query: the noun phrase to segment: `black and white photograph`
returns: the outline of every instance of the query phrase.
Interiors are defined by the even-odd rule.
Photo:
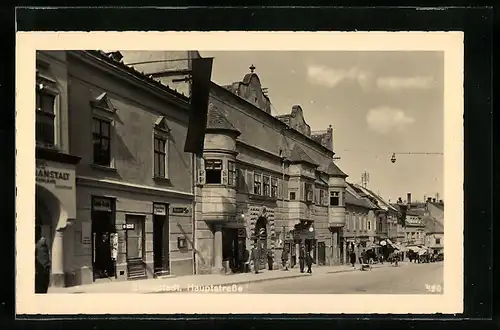
[[[79,314],[86,308],[108,313],[133,310],[129,300],[113,294],[139,294],[155,313],[174,313],[190,302],[189,311],[202,313],[211,308],[227,313],[285,309],[298,299],[334,301],[338,312],[344,312],[342,300],[352,305],[364,300],[379,312],[384,311],[377,297],[395,296],[391,308],[404,311],[403,301],[413,301],[415,308],[445,308],[444,300],[453,308],[462,304],[462,164],[462,160],[463,72],[462,35],[458,33],[325,34],[314,37],[255,33],[243,39],[244,33],[204,36],[183,35],[170,37],[176,42],[185,39],[185,44],[169,44],[169,35],[145,37],[131,47],[125,33],[79,36],[69,33],[37,35],[30,32],[20,36],[19,54],[27,55],[21,74],[23,99],[16,110],[28,119],[16,129],[23,140],[17,166],[27,166],[23,194],[32,194],[33,203],[16,222],[25,231],[15,247],[27,257],[17,256],[18,284],[32,308]],[[84,300],[80,308],[63,302]],[[31,168],[21,159],[35,159]],[[298,49],[299,39],[311,41]],[[315,305],[302,307],[313,313]],[[192,302],[195,294],[199,299],[195,307]]]

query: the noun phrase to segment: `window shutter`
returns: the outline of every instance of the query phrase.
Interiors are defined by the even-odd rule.
[[[204,185],[205,183],[205,170],[198,170],[198,184],[200,185]]]
[[[239,169],[237,170],[238,174],[238,180],[237,184],[238,190],[242,191],[246,191],[246,178],[244,177],[244,173],[245,174],[243,169]]]
[[[228,171],[227,169],[223,169],[222,172],[222,184],[228,184]]]
[[[329,199],[328,190],[324,190],[323,195],[324,193],[324,198],[323,200],[324,206],[328,206],[329,204]]]
[[[300,186],[300,194],[299,199],[303,201],[305,200],[305,183],[301,182],[299,188]]]

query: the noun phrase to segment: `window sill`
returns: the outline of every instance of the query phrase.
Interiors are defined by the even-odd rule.
[[[277,198],[272,197],[263,195],[251,194],[249,194],[249,198],[254,200],[269,201],[273,202],[277,201]]]
[[[157,176],[153,176],[153,180],[158,184],[167,185],[171,185],[171,182],[169,178],[165,177]]]
[[[95,164],[91,164],[91,167],[95,169],[108,172],[115,173],[117,172],[117,169],[112,167],[101,165]]]

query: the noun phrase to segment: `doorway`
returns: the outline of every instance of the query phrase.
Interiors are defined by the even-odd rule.
[[[246,250],[246,232],[244,228],[222,228],[223,252],[223,261],[228,261],[229,267],[233,273],[242,272],[244,267]]]
[[[146,278],[146,265],[144,261],[145,242],[144,238],[145,224],[145,216],[139,215],[125,215],[126,225],[126,230],[125,234],[126,240],[127,275],[129,279],[133,279]]]
[[[257,221],[255,227],[255,234],[256,238],[254,241],[255,245],[256,245],[259,256],[260,261],[259,262],[260,269],[264,269],[267,268],[267,237],[268,239],[267,232],[267,219],[261,216]]]
[[[153,248],[154,270],[154,274],[169,274],[169,232],[168,211],[168,206],[164,204],[155,204],[153,206]]]
[[[108,278],[116,276],[115,264],[112,257],[112,245],[111,236],[116,234],[116,230],[114,218],[114,200],[109,198],[97,197],[92,197],[92,210],[91,214],[92,228],[93,275],[93,279]]]
[[[318,242],[318,265],[325,265],[326,263],[326,247],[325,242]]]

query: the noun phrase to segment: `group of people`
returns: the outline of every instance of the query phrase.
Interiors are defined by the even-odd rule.
[[[304,245],[301,245],[299,251],[299,264],[300,272],[302,273],[306,272],[312,275],[312,266],[314,262],[314,258],[312,257],[311,252],[307,252]],[[249,260],[247,262],[249,268],[253,268],[254,274],[258,274],[260,270],[260,250],[255,247],[252,247]],[[290,253],[289,248],[285,246],[282,253],[281,258],[282,269],[286,272],[295,265],[290,265]],[[273,253],[271,250],[267,250],[267,256],[268,270],[273,270],[273,266],[274,260]],[[305,270],[305,266],[307,266],[307,270]]]

